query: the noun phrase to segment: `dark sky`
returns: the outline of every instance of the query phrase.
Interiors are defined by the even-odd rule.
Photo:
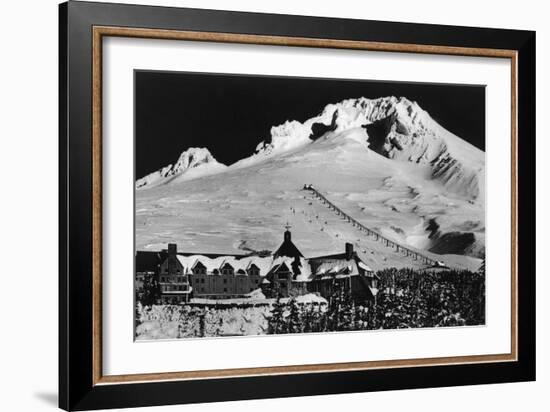
[[[207,147],[218,161],[228,165],[252,154],[260,141],[270,139],[270,128],[287,120],[297,120],[302,122],[320,113],[325,105],[349,98],[366,97],[403,96],[416,102],[445,128],[483,150],[485,149],[485,86],[443,85],[415,83],[261,76],[149,71],[135,71],[135,127],[136,149],[136,179],[176,161],[180,153],[190,147]]]

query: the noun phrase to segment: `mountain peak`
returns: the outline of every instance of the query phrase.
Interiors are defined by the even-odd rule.
[[[380,120],[392,116],[399,120],[400,130],[407,130],[415,128],[425,128],[431,119],[427,113],[416,103],[402,97],[389,96],[375,99],[369,99],[364,97],[348,99],[339,102],[326,105],[320,114],[309,119],[302,123],[295,120],[288,120],[284,123],[271,128],[271,138],[269,142],[262,142],[257,146],[256,155],[267,156],[284,152],[300,147],[317,139],[329,132],[339,133],[354,128],[363,127]]]
[[[192,147],[182,152],[179,157],[173,168],[173,174],[177,174],[189,169],[198,167],[204,164],[211,163],[217,163],[216,159],[213,156],[207,148],[198,148]]]
[[[271,139],[260,143],[253,155],[234,164],[233,168],[245,167],[260,162],[265,159],[301,148],[322,138],[327,139],[355,129],[365,130],[364,144],[371,150],[389,159],[426,165],[432,168],[432,177],[443,182],[450,190],[476,200],[482,192],[484,167],[484,153],[476,147],[454,135],[442,127],[424,110],[415,102],[404,97],[388,96],[372,99],[363,97],[347,99],[339,102],[326,105],[320,114],[302,122],[291,120],[271,128]]]
[[[136,188],[152,187],[172,181],[179,181],[190,180],[196,178],[221,172],[228,167],[223,164],[219,163],[213,156],[207,148],[200,148],[192,147],[182,152],[175,164],[170,164],[136,181]]]

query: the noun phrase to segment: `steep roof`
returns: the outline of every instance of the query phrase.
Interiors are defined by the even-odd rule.
[[[283,242],[274,254],[275,257],[280,257],[284,256],[289,257],[303,257],[302,253],[299,250],[294,244],[291,239],[291,232],[287,229],[284,234],[284,240]]]
[[[324,262],[328,262],[341,261],[343,265],[348,265],[343,262],[353,262],[353,266],[356,270],[358,268],[365,272],[374,272],[359,256],[358,254],[354,252],[351,259],[349,261],[345,253],[336,253],[332,255],[319,256],[308,259],[311,264],[315,266],[320,266]]]
[[[308,260],[302,257],[297,259],[297,258],[284,256],[274,257],[271,269],[270,268],[270,273],[274,272],[281,268],[282,265],[285,265],[288,270],[292,270],[294,274],[293,280],[298,281],[312,281],[312,274],[310,265],[308,262]]]

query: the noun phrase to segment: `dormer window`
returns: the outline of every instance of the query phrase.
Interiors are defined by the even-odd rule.
[[[250,276],[259,276],[259,269],[256,265],[252,264],[249,269],[248,272]]]
[[[206,267],[200,262],[199,262],[194,266],[193,271],[193,273],[197,275],[202,275],[206,274]]]
[[[225,264],[222,268],[222,274],[225,275],[233,275],[234,271],[233,267],[229,264]]]

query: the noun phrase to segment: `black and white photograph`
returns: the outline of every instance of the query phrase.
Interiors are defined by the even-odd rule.
[[[415,328],[477,326],[485,324],[485,88],[481,85],[456,85],[156,71],[135,71],[135,340],[145,340]]]

